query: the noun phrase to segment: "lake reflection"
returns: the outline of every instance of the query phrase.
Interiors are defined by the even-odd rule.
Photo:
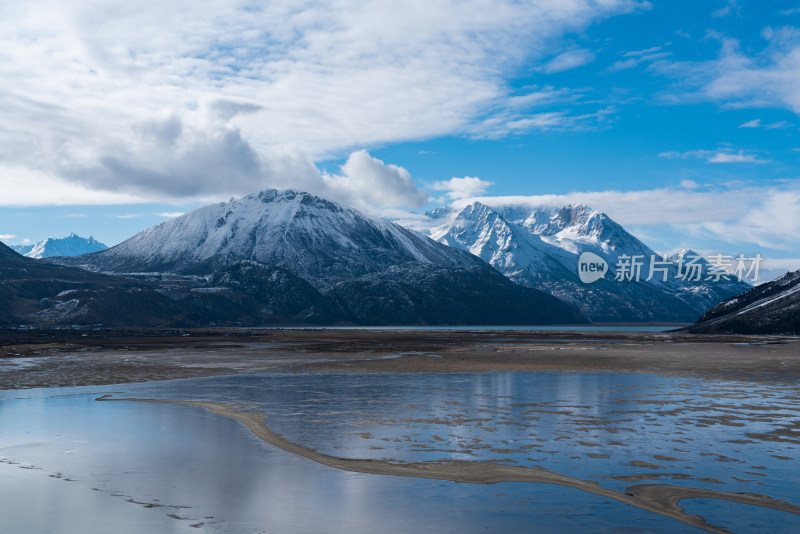
[[[49,480],[120,501],[148,521],[157,516],[171,531],[252,532],[577,532],[694,532],[698,530],[673,520],[570,488],[531,483],[465,484],[337,471],[276,449],[253,436],[242,424],[187,406],[94,401],[95,396],[114,390],[120,396],[254,403],[269,425],[292,441],[334,456],[414,461],[451,459],[506,462],[545,469],[596,482],[619,491],[638,483],[665,483],[733,492],[749,491],[799,503],[797,452],[800,439],[789,431],[800,422],[800,390],[794,385],[691,380],[632,374],[491,373],[487,374],[386,375],[246,375],[107,387],[3,392],[0,403],[0,456],[30,468],[27,479],[55,475],[75,481]],[[796,525],[797,515],[749,506],[698,500],[682,503],[690,511],[737,532],[786,532]],[[24,525],[25,519],[0,505],[0,512]],[[65,514],[64,523],[80,529],[79,521]]]

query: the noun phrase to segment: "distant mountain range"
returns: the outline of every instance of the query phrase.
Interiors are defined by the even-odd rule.
[[[50,237],[37,243],[29,245],[12,245],[11,248],[22,255],[31,258],[44,258],[58,256],[76,256],[108,249],[106,245],[96,240],[93,237],[85,238],[72,233],[68,236],[63,238],[54,238]]]
[[[10,249],[0,259],[0,288],[11,296],[13,311],[5,321],[46,324],[161,324],[197,325],[318,324],[542,324],[586,322],[579,311],[544,292],[516,285],[477,257],[435,242],[417,233],[307,193],[269,190],[225,203],[208,206],[149,229],[110,249],[76,257],[55,257],[34,261],[14,254]],[[54,271],[25,277],[21,274],[34,263],[46,265]],[[72,282],[79,274],[86,283],[82,286]],[[6,264],[17,268],[4,272]]]
[[[750,285],[734,278],[714,280],[708,262],[688,249],[664,259],[606,215],[583,205],[560,207],[532,206],[521,203],[490,206],[480,202],[473,202],[461,208],[441,208],[427,213],[430,237],[444,244],[467,251],[483,259],[518,284],[542,290],[576,306],[592,321],[613,322],[641,322],[645,321],[692,322],[701,314],[720,301],[749,289]],[[584,252],[593,254],[606,261],[608,270],[605,276],[591,284],[581,282],[579,275],[579,259]],[[621,260],[630,266],[639,263],[638,277],[631,269],[623,273],[618,273]],[[686,268],[690,260],[702,273],[699,280]],[[614,279],[618,274],[625,275],[623,280]],[[651,265],[655,269],[649,281]]]
[[[744,293],[719,304],[701,316],[696,323],[687,329],[691,333],[737,334],[785,334],[800,335],[800,271],[794,271],[774,280],[755,287]]]
[[[586,206],[547,207],[512,204],[490,206],[476,201],[460,208],[443,208],[427,213],[430,237],[305,192],[268,190],[242,198],[207,206],[148,229],[114,247],[82,255],[45,257],[51,268],[64,268],[25,279],[20,261],[29,261],[6,248],[0,259],[0,287],[15,299],[8,321],[54,324],[136,324],[136,309],[152,324],[203,324],[250,325],[279,323],[350,324],[540,324],[595,322],[691,322],[718,302],[749,289],[749,284],[713,275],[713,266],[687,249],[664,259],[607,216]],[[581,272],[583,259],[591,258],[592,279]],[[5,269],[5,264],[18,266],[19,277]],[[686,276],[692,264],[703,276]],[[71,280],[85,280],[87,287],[76,286]],[[639,263],[635,278],[630,262]]]

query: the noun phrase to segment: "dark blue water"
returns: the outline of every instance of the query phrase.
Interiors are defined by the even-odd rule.
[[[800,387],[790,383],[765,384],[694,380],[635,374],[492,373],[488,374],[382,375],[248,375],[105,387],[0,392],[0,457],[30,467],[28,479],[61,473],[51,484],[70,484],[88,494],[101,494],[165,521],[174,531],[250,532],[697,532],[683,523],[573,489],[525,482],[478,485],[342,472],[290,455],[258,440],[243,425],[189,406],[94,402],[96,394],[116,391],[114,395],[254,403],[272,428],[294,441],[334,456],[412,461],[451,459],[506,462],[545,469],[588,480],[619,491],[638,483],[665,483],[733,492],[754,492],[800,504],[798,453],[800,437],[790,432],[800,421]],[[789,532],[796,526],[797,515],[709,499],[682,502],[688,511],[735,532]],[[0,513],[26,527],[26,516],[0,505]],[[77,528],[61,532],[82,532],[79,520],[66,514],[63,520]]]

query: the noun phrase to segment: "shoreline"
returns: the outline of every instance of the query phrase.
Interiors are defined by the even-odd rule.
[[[268,372],[380,373],[481,373],[499,371],[528,372],[613,372],[662,374],[709,379],[768,381],[800,378],[800,338],[772,336],[718,336],[671,333],[468,331],[279,330],[237,334],[222,330],[208,333],[130,337],[18,340],[0,339],[0,389],[20,389],[115,384]]]

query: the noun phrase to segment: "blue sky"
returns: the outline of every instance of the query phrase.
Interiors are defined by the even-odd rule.
[[[202,205],[270,187],[307,189],[379,215],[405,219],[440,204],[475,197],[537,197],[544,203],[584,202],[609,214],[658,251],[681,247],[763,255],[786,267],[800,268],[800,139],[800,9],[796,2],[725,0],[665,1],[609,0],[544,0],[525,2],[470,0],[389,2],[361,0],[245,2],[164,3],[40,2],[0,6],[0,123],[0,236],[11,245],[74,232],[114,244],[149,226]]]

